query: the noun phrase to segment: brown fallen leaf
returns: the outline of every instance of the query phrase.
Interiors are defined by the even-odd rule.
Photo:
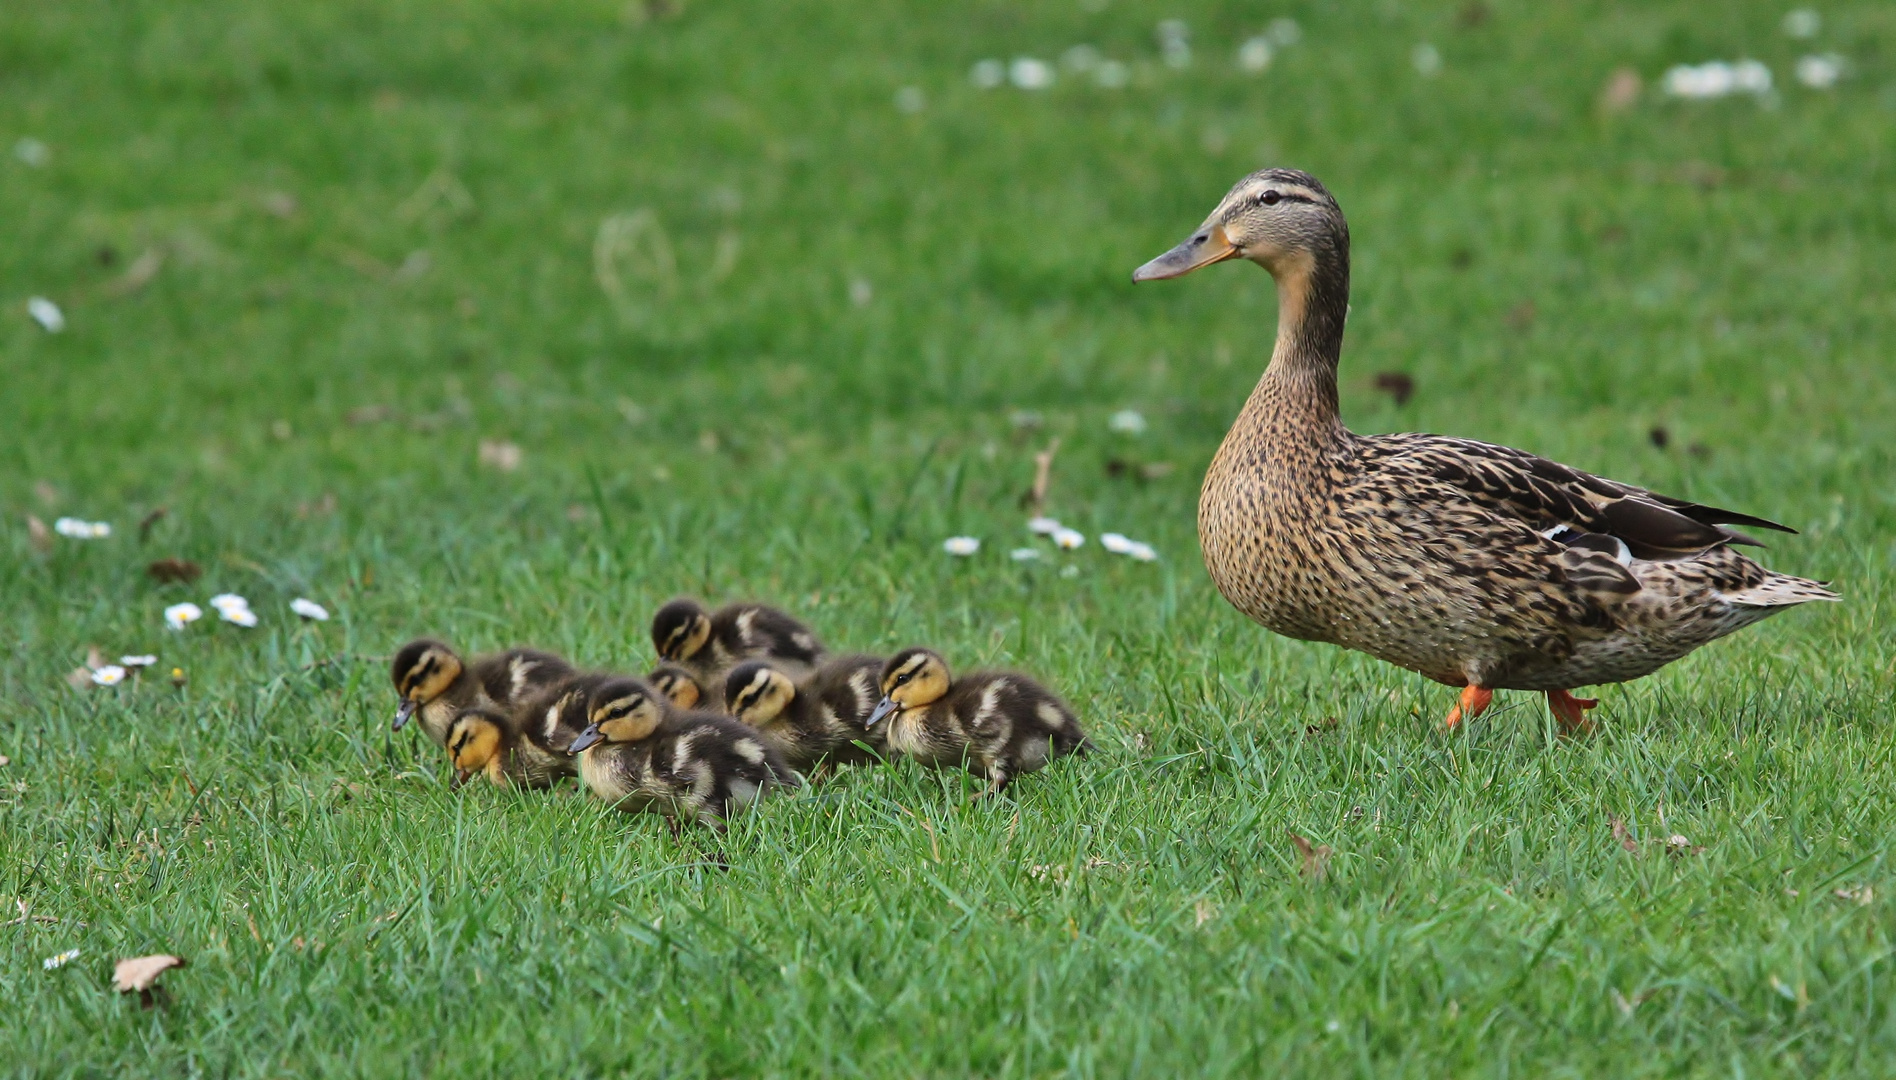
[[[1872,886],[1864,884],[1835,889],[1833,894],[1837,899],[1863,906],[1867,906],[1875,901],[1875,892]]]
[[[1374,384],[1376,389],[1390,395],[1397,406],[1405,405],[1413,396],[1415,389],[1415,382],[1412,376],[1403,372],[1387,371],[1376,374]]]
[[[1703,845],[1693,845],[1687,837],[1679,834],[1673,834],[1666,839],[1665,846],[1668,854],[1677,857],[1700,854],[1705,850]]]
[[[154,580],[162,584],[179,583],[188,583],[196,580],[203,573],[200,565],[190,560],[169,557],[151,562],[147,567],[147,574]]]
[[[157,248],[149,248],[140,255],[127,269],[122,277],[104,287],[101,292],[106,298],[118,298],[132,294],[149,284],[162,267],[165,257],[164,252]]]
[[[188,965],[183,957],[167,954],[155,954],[141,957],[120,960],[115,966],[114,987],[121,993],[140,993],[142,1007],[149,1008],[153,1005],[153,993],[158,979],[165,971]]]
[[[1334,850],[1328,845],[1313,846],[1307,838],[1293,831],[1287,830],[1287,834],[1297,851],[1300,859],[1300,869],[1306,879],[1312,882],[1322,882],[1327,875],[1327,864]]]
[[[1609,815],[1612,834],[1614,838],[1624,850],[1635,853],[1639,850],[1637,842],[1633,839],[1627,826],[1617,815]]]
[[[60,500],[60,493],[56,487],[47,481],[42,480],[35,482],[33,489],[35,495],[43,505],[49,508],[56,507]]]
[[[45,523],[36,516],[28,514],[26,520],[30,542],[34,549],[42,554],[49,553],[53,547],[52,532]]]

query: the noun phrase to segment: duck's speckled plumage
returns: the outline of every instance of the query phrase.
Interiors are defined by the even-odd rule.
[[[1427,434],[1356,435],[1338,417],[1336,378],[1349,290],[1349,234],[1340,209],[1322,185],[1306,174],[1273,168],[1240,180],[1195,236],[1141,269],[1135,280],[1176,276],[1225,257],[1247,257],[1271,270],[1279,285],[1280,323],[1272,360],[1206,472],[1198,528],[1207,567],[1218,588],[1240,611],[1280,634],[1354,648],[1453,686],[1551,691],[1638,678],[1725,634],[1798,603],[1837,598],[1819,583],[1770,571],[1734,549],[1757,541],[1725,525],[1783,529],[1766,520],[1655,494],[1510,448]]]
[[[864,725],[882,696],[878,680],[884,661],[879,657],[850,655],[829,659],[803,680],[796,681],[770,661],[747,661],[733,669],[726,681],[725,710],[755,729],[762,738],[779,751],[791,768],[806,773],[819,764],[870,764],[884,755],[884,727],[869,729]]]

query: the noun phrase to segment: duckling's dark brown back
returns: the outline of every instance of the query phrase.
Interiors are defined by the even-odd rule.
[[[1035,770],[1052,759],[1092,749],[1074,712],[1063,700],[1035,680],[1014,672],[975,672],[957,677],[943,701],[967,729],[978,752],[992,760],[1010,763],[1009,774]]]
[[[569,678],[575,671],[571,664],[557,655],[532,649],[515,648],[477,659],[470,669],[488,699],[504,709],[511,709],[547,687]]]
[[[720,655],[719,663],[726,667],[751,659],[769,659],[794,675],[804,674],[822,658],[825,651],[821,642],[809,627],[783,611],[765,605],[742,603],[725,606],[712,615],[712,645]]]
[[[659,778],[675,787],[673,796],[695,812],[722,817],[776,786],[795,787],[799,782],[781,755],[750,727],[730,717],[704,711],[669,710],[649,740],[652,766]]]
[[[881,698],[879,678],[884,658],[856,654],[826,660],[799,689],[791,708],[817,709],[845,729],[851,741],[862,741],[882,752],[886,744],[887,727],[866,728],[865,723]],[[870,761],[875,759],[854,746],[839,751],[838,762]]]

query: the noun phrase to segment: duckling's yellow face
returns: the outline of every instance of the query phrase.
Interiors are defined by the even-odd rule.
[[[636,742],[650,737],[664,718],[664,706],[655,697],[657,691],[645,684],[632,680],[619,680],[600,687],[594,694],[589,705],[588,725],[568,748],[571,753],[579,753],[602,741],[613,743]]]
[[[703,698],[702,690],[695,679],[682,669],[667,665],[656,670],[647,678],[653,687],[668,698],[679,709],[696,709]]]
[[[884,696],[866,723],[871,727],[893,712],[924,706],[939,700],[948,692],[951,681],[947,666],[943,658],[927,649],[911,648],[895,656],[885,665],[880,685]]]
[[[449,730],[446,745],[455,774],[450,787],[458,788],[474,773],[489,769],[499,755],[501,742],[501,728],[490,719],[477,712],[465,712],[455,718]]]
[[[711,625],[708,615],[701,611],[697,611],[671,626],[663,639],[657,643],[657,651],[662,659],[674,663],[686,660],[696,655],[704,648],[710,637]]]
[[[391,670],[391,675],[401,700],[393,725],[397,731],[404,725],[416,709],[442,696],[463,673],[463,663],[454,651],[441,643],[423,641],[411,644],[398,653]]]
[[[778,718],[794,698],[796,691],[793,682],[783,673],[763,664],[746,664],[734,670],[727,686],[727,710],[739,720],[754,726],[766,724]]]
[[[1240,257],[1256,262],[1277,275],[1307,273],[1318,252],[1340,240],[1347,251],[1347,228],[1337,202],[1314,178],[1295,170],[1265,169],[1246,177],[1235,185],[1194,234],[1178,246],[1135,270],[1134,282],[1178,277],[1213,263]]]

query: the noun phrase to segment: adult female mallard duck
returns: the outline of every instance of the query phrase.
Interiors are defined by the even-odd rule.
[[[1198,526],[1206,565],[1220,592],[1242,612],[1279,634],[1353,648],[1463,690],[1447,726],[1481,714],[1497,689],[1541,691],[1565,730],[1582,728],[1595,701],[1573,697],[1572,688],[1638,679],[1706,643],[1790,606],[1838,597],[1820,583],[1769,571],[1735,549],[1759,543],[1730,525],[1794,531],[1760,518],[1656,494],[1513,449],[1470,440],[1423,434],[1356,435],[1338,417],[1337,375],[1349,295],[1349,235],[1343,212],[1322,183],[1300,171],[1266,168],[1239,181],[1189,239],[1134,271],[1134,282],[1177,277],[1228,258],[1246,258],[1269,270],[1277,282],[1280,318],[1270,363],[1210,465],[1201,494]]]

